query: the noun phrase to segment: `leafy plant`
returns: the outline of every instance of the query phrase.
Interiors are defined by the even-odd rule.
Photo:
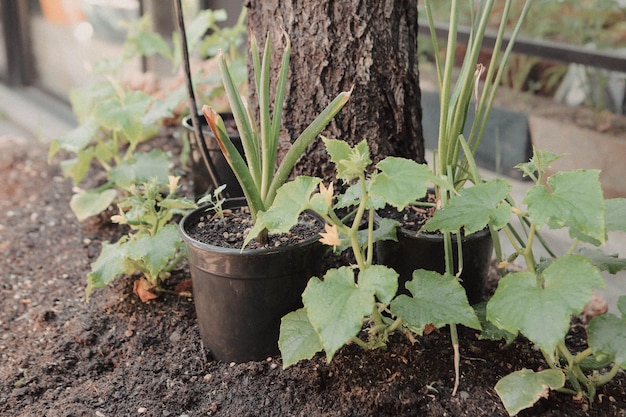
[[[450,7],[450,15],[446,54],[444,62],[439,59],[439,55],[435,53],[435,59],[440,97],[440,115],[438,140],[434,170],[439,176],[448,176],[458,189],[463,186],[469,176],[467,171],[468,159],[472,157],[480,142],[492,107],[496,92],[501,80],[513,46],[523,21],[529,11],[532,0],[526,0],[504,53],[501,49],[513,1],[509,0],[505,2],[489,67],[485,68],[478,60],[484,36],[494,9],[494,0],[489,0],[479,3],[476,10],[471,12],[471,35],[467,43],[460,71],[453,86],[453,72],[455,65],[456,40],[459,23],[460,1],[452,0]],[[426,0],[425,7],[435,51],[439,50],[432,10],[432,1]],[[475,118],[467,138],[462,137],[472,97],[475,101]],[[463,157],[461,142],[466,141],[471,152]],[[479,95],[479,81],[484,74],[485,80],[482,91]]]
[[[64,174],[73,180],[76,189],[69,206],[80,221],[104,212],[113,204],[117,204],[120,213],[111,220],[130,226],[130,231],[115,243],[104,242],[100,256],[92,265],[92,271],[87,275],[87,300],[92,291],[109,283],[118,275],[139,273],[141,277],[136,283],[135,291],[144,299],[161,290],[161,284],[184,255],[182,241],[174,223],[175,217],[196,206],[193,202],[175,193],[176,183],[172,179],[170,155],[159,149],[140,151],[139,146],[162,130],[164,123],[176,114],[176,108],[185,100],[187,92],[182,84],[163,95],[153,94],[131,87],[124,79],[124,66],[132,60],[159,55],[171,61],[174,68],[180,65],[181,54],[179,41],[172,48],[161,36],[150,29],[149,20],[145,16],[129,28],[129,33],[121,55],[114,59],[104,60],[94,65],[94,71],[103,76],[103,80],[93,85],[73,90],[69,98],[80,125],[51,143],[49,154],[51,160],[61,149],[73,156],[61,162]],[[202,56],[206,56],[218,41],[234,50],[238,46],[235,38],[243,36],[243,14],[235,28],[221,30],[216,24],[226,18],[224,11],[205,10],[199,13],[190,26],[191,47]],[[216,86],[211,90],[201,89],[205,95],[211,95],[218,89],[214,74],[199,74],[199,80]],[[205,35],[212,28],[213,35]]]
[[[432,173],[428,167],[407,159],[388,157],[379,162],[372,171],[369,150],[365,141],[353,147],[339,140],[324,139],[327,150],[337,170],[337,178],[350,185],[343,194],[333,197],[333,185],[325,186],[321,179],[301,176],[286,184],[278,191],[274,205],[264,212],[260,212],[256,224],[250,232],[248,240],[265,229],[274,232],[284,232],[297,222],[299,213],[309,209],[322,217],[328,225],[320,240],[338,251],[351,249],[356,264],[329,270],[322,279],[315,277],[310,280],[303,294],[304,307],[283,317],[279,342],[285,368],[322,350],[330,362],[338,350],[347,343],[355,343],[367,349],[386,347],[389,334],[396,331],[422,335],[426,329],[459,323],[479,330],[480,323],[456,277],[423,270],[416,271],[406,286],[411,295],[398,294],[398,274],[391,268],[373,263],[373,246],[376,241],[395,238],[396,222],[387,218],[374,223],[374,212],[388,204],[401,209],[425,196],[429,182],[452,187]],[[350,213],[343,218],[338,214],[340,210]]]
[[[179,46],[173,48],[158,34],[151,31],[147,17],[141,19],[129,29],[129,34],[120,57],[99,62],[94,67],[96,72],[104,76],[104,80],[92,85],[72,90],[69,98],[80,125],[50,143],[49,160],[62,149],[75,156],[60,162],[65,175],[72,179],[77,188],[70,205],[77,218],[81,221],[102,212],[116,201],[120,201],[129,195],[129,186],[149,181],[155,176],[162,185],[168,184],[169,156],[155,148],[148,154],[136,151],[138,146],[158,133],[163,121],[173,116],[175,108],[187,98],[183,84],[161,97],[131,88],[124,81],[124,65],[140,57],[159,55],[171,61],[175,67],[180,60]],[[217,27],[216,23],[226,18],[223,11],[206,10],[200,13],[191,24],[192,45],[197,48],[207,30]],[[95,163],[107,174],[104,182],[86,189],[80,188]],[[118,181],[120,171],[133,171],[135,176],[130,182],[124,174],[122,180]]]
[[[547,175],[549,165],[559,157],[552,153],[535,150],[533,158],[518,167],[536,183],[528,192],[523,201],[524,206],[517,205],[509,195],[495,209],[492,203],[503,197],[495,189],[482,193],[485,200],[492,198],[491,210],[463,203],[461,199],[454,199],[443,209],[436,212],[425,228],[454,231],[472,224],[467,218],[471,213],[489,215],[489,223],[504,225],[503,233],[511,242],[515,252],[505,259],[497,244],[496,251],[503,267],[521,257],[524,261],[526,270],[506,274],[501,280],[495,293],[486,305],[486,318],[497,327],[511,335],[523,334],[540,349],[550,369],[545,371],[519,370],[505,377],[495,386],[509,414],[513,415],[530,406],[550,389],[586,397],[593,402],[597,387],[611,380],[623,366],[623,351],[609,339],[621,340],[625,329],[623,320],[607,314],[593,319],[589,327],[589,349],[572,354],[565,343],[572,315],[581,314],[584,306],[591,298],[593,289],[604,287],[604,282],[600,270],[615,273],[626,268],[626,260],[604,253],[600,249],[578,248],[580,242],[598,246],[606,241],[608,229],[626,231],[626,223],[622,214],[626,208],[626,199],[603,199],[598,170],[575,170]],[[548,247],[539,230],[546,226],[552,229],[567,229],[573,243],[565,254],[558,256]],[[509,187],[504,180],[493,180],[462,191],[467,194],[488,184],[501,183],[502,193]],[[546,259],[537,258],[537,245],[545,245],[551,257]],[[510,220],[511,213],[519,218],[519,225]],[[612,364],[608,372],[601,371]]]
[[[226,187],[226,183],[214,189],[212,193],[208,193],[198,201],[198,205],[207,205],[207,211],[212,211],[219,217],[221,221],[224,221],[223,203],[227,200],[220,195]]]
[[[271,38],[268,33],[262,57],[255,37],[251,38],[251,48],[255,86],[258,96],[258,110],[259,124],[257,124],[252,112],[240,97],[223,53],[218,56],[219,66],[225,89],[243,145],[244,156],[240,155],[228,136],[222,119],[217,112],[208,106],[203,106],[203,113],[239,183],[242,188],[254,220],[260,212],[268,209],[273,203],[279,188],[285,183],[295,164],[306,148],[310,144],[346,103],[350,96],[350,92],[340,93],[296,139],[282,160],[277,165],[277,154],[290,56],[290,44],[288,40],[283,54],[275,89],[274,103],[270,98],[270,76]],[[259,239],[264,241],[263,232]]]
[[[193,201],[176,195],[179,177],[170,177],[166,192],[155,178],[148,182],[138,186],[132,185],[130,196],[118,204],[119,213],[111,218],[117,224],[129,225],[131,231],[114,243],[104,242],[100,255],[92,265],[92,269],[87,278],[86,296],[88,300],[93,289],[105,286],[121,275],[132,275],[138,272],[141,276],[135,283],[135,291],[144,302],[155,297],[157,292],[162,291],[161,284],[184,256],[184,245],[179,235],[177,226],[170,221],[175,217],[197,206]]]

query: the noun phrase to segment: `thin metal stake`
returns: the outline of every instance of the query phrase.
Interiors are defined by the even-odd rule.
[[[181,41],[184,71],[188,91],[189,105],[191,112],[191,119],[195,134],[195,138],[196,144],[201,152],[202,158],[209,174],[211,181],[216,189],[222,184],[218,175],[215,167],[209,155],[209,150],[206,144],[199,121],[197,107],[191,77],[188,48],[182,10],[181,0],[177,0],[176,4],[177,26]]]

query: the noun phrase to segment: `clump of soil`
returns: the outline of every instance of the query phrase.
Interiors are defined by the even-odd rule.
[[[474,330],[461,328],[461,386],[457,396],[451,396],[454,378],[451,345],[445,328],[411,342],[402,335],[392,335],[388,350],[365,351],[352,344],[341,349],[329,365],[321,354],[284,370],[279,356],[241,364],[219,363],[201,344],[192,297],[166,293],[158,299],[143,304],[132,292],[134,277],[120,278],[108,287],[94,291],[88,304],[84,301],[85,277],[104,240],[113,240],[119,235],[118,226],[96,219],[78,224],[68,206],[72,185],[62,178],[59,167],[46,164],[46,146],[0,137],[0,175],[4,182],[0,190],[0,275],[0,415],[30,417],[61,416],[269,416],[507,416],[492,386],[504,375],[523,368],[539,370],[545,366],[540,353],[521,337],[511,344],[480,340]],[[613,417],[626,415],[626,377],[622,371],[613,382],[599,389],[597,401],[592,405],[555,392],[519,416],[582,416]],[[189,280],[188,267],[182,264],[166,284],[171,289]],[[584,326],[575,324],[568,341],[578,340]]]

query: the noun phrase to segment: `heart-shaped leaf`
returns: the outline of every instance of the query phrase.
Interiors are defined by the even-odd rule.
[[[548,224],[550,228],[557,228],[568,227],[570,231],[570,236],[580,238],[595,244],[602,243],[606,240],[605,225],[605,205],[598,170],[574,170],[576,171],[559,172],[548,178],[547,186],[537,185],[530,189],[525,197],[524,202],[528,207],[529,216],[539,225]]]
[[[301,308],[284,316],[281,321],[280,331],[280,335],[278,343],[282,358],[284,369],[304,359],[310,359],[323,348],[319,337],[309,320],[305,309]]]
[[[373,198],[379,198],[388,204],[398,209],[402,209],[408,205],[421,199],[426,195],[427,185],[435,180],[434,176],[430,168],[424,164],[419,164],[412,160],[394,157],[388,157],[376,164],[380,172],[374,176],[370,188],[370,193]]]
[[[374,289],[355,285],[354,271],[349,267],[342,267],[327,272],[322,281],[315,277],[310,280],[303,294],[303,302],[310,322],[315,329],[327,354],[327,359],[330,363],[336,351],[356,335],[362,328],[363,319],[366,315],[371,314],[374,307]]]
[[[91,190],[74,194],[70,201],[70,207],[80,222],[107,209],[113,202],[117,196],[117,191],[114,189],[107,189],[102,191],[95,191]]]
[[[442,275],[436,272],[423,270],[416,270],[413,274],[413,280],[406,282],[406,288],[411,292],[412,297],[403,294],[394,299],[391,305],[391,311],[406,322],[406,324],[419,334],[422,334],[425,325],[431,324],[438,328],[450,324],[461,324],[474,329],[481,329],[480,323],[474,311],[469,303],[464,289],[460,284],[457,278],[449,274]]]
[[[443,209],[436,210],[434,215],[423,227],[423,231],[445,231],[456,233],[463,229],[467,235],[484,229],[490,222],[498,229],[504,226],[510,218],[511,208],[504,200],[511,190],[510,183],[500,179],[496,179],[461,190],[459,195],[451,198]]]
[[[496,384],[495,389],[502,401],[509,415],[514,416],[522,410],[531,407],[538,399],[547,397],[550,389],[558,389],[563,387],[565,383],[565,376],[562,371],[554,369],[550,369],[538,372],[526,369],[514,372],[504,377]]]
[[[521,333],[546,352],[554,352],[557,344],[563,340],[569,329],[571,315],[580,313],[591,296],[593,289],[603,287],[604,281],[598,270],[584,257],[577,255],[566,255],[553,262],[545,269],[541,281],[531,272],[526,271],[509,274],[500,280],[497,290],[487,305],[487,319],[500,328],[514,334]]]

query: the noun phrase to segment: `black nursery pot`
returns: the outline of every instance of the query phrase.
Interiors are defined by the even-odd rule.
[[[217,172],[220,182],[227,185],[224,194],[231,198],[242,197],[243,192],[230,166],[224,156],[204,116],[200,113],[198,116],[203,134],[209,151],[209,156]],[[195,195],[201,195],[213,188],[201,151],[198,147],[198,141],[194,140],[195,136],[195,132],[192,123],[191,116],[186,116],[182,122],[183,127],[187,129],[192,137],[191,143],[192,151],[192,159],[191,164]],[[242,156],[243,154],[243,147],[239,133],[229,133],[229,137]],[[226,124],[233,120],[233,115],[230,113],[219,113]]]
[[[225,248],[202,243],[190,237],[188,231],[202,216],[207,208],[198,208],[181,219],[180,230],[187,247],[192,278],[194,302],[202,340],[205,346],[209,348],[216,359],[225,362],[259,361],[279,353],[278,341],[281,318],[288,313],[302,307],[301,296],[310,277],[319,274],[325,249],[316,236],[304,242],[289,247],[246,250]],[[245,199],[229,199],[224,204],[224,209],[245,206]]]
[[[443,234],[418,233],[400,228],[397,231],[398,242],[388,240],[379,242],[376,246],[376,254],[378,263],[384,264],[396,270],[399,274],[399,293],[408,293],[405,287],[405,283],[412,279],[412,272],[417,269],[423,269],[443,274],[445,270],[445,262]],[[460,278],[471,305],[482,301],[485,284],[493,249],[493,241],[488,228],[481,231],[462,237],[463,269]],[[457,244],[458,238],[453,234],[454,268],[458,268]]]

